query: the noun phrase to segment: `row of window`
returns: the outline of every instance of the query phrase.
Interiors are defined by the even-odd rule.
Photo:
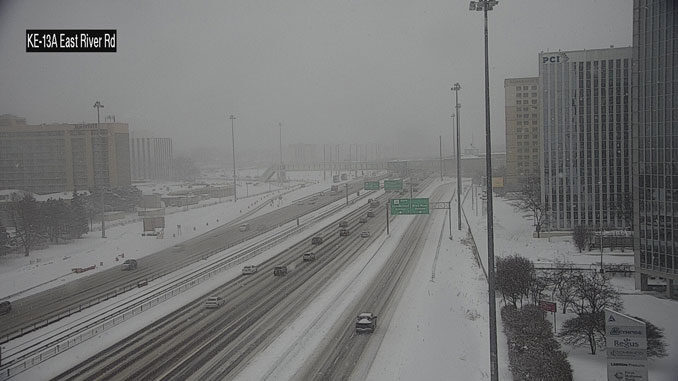
[[[517,151],[519,153],[527,153],[532,152],[537,153],[539,152],[538,148],[531,148],[533,149],[527,148],[518,148]]]
[[[537,97],[537,93],[535,92],[531,93],[517,93],[514,95],[518,98],[520,98]]]
[[[524,85],[526,86],[516,86],[516,90],[518,91],[523,90],[523,91],[530,90],[536,90],[537,88],[537,86],[535,85],[530,86]]]
[[[537,104],[538,100],[537,99],[534,99],[530,100],[523,100],[525,101],[520,100],[516,100],[516,104],[520,105],[522,104],[526,105],[531,103],[532,104]]]

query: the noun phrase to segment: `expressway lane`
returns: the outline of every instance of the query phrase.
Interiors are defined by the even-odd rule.
[[[301,254],[311,247],[310,238],[260,265],[259,273],[249,276],[239,276],[213,292],[227,300],[226,305],[217,310],[209,312],[203,309],[203,300],[198,300],[142,330],[57,377],[59,379],[187,379],[190,375],[202,379],[217,379],[230,378],[246,360],[276,336],[278,331],[322,290],[322,286],[329,281],[367,245],[375,238],[375,233],[368,239],[359,237],[359,230],[368,230],[377,233],[384,229],[385,221],[384,208],[365,224],[358,223],[358,219],[366,214],[367,207],[363,207],[344,218],[349,222],[352,233],[349,237],[339,237],[337,224],[324,228],[320,234],[325,238],[323,244],[315,248],[319,258],[314,262],[301,263]],[[291,270],[286,277],[273,277],[271,268],[280,264],[287,264]]]
[[[375,355],[394,308],[419,258],[425,242],[423,238],[432,220],[427,216],[417,216],[402,237],[396,249],[362,295],[346,309],[330,332],[327,343],[331,344],[319,349],[314,357],[295,375],[295,379],[312,380],[347,380],[363,355]],[[370,334],[356,334],[355,329],[355,316],[362,312],[374,312],[378,317],[376,332]],[[439,186],[431,197],[431,201],[439,201],[444,192]],[[374,352],[369,354],[368,346]]]
[[[317,201],[313,206],[307,203],[303,205],[293,204],[248,220],[251,228],[248,232],[239,232],[239,221],[232,221],[182,243],[138,259],[139,268],[135,271],[121,271],[119,266],[40,292],[12,302],[13,306],[11,313],[0,317],[0,344],[45,325],[48,318],[52,322],[61,316],[80,310],[96,303],[134,288],[139,280],[151,280],[200,260],[207,256],[285,224],[345,197],[343,192],[333,194],[326,191],[324,196],[314,195],[303,198],[318,197]],[[350,193],[360,189],[361,180],[351,182]]]

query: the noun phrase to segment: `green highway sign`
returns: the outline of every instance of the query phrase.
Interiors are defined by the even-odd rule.
[[[390,210],[392,215],[403,215],[426,214],[430,214],[429,202],[429,198],[414,198],[412,199],[407,198],[403,199],[390,199]]]
[[[429,199],[427,198],[414,198],[413,200],[412,198],[411,209],[412,214],[429,214]]]
[[[364,190],[379,190],[380,188],[380,182],[378,181],[365,181],[364,184]]]
[[[403,182],[400,178],[399,180],[384,180],[384,189],[385,191],[394,190],[402,190],[403,188]]]

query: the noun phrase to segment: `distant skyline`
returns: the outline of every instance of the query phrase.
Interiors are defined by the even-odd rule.
[[[425,155],[438,150],[438,135],[443,135],[445,152],[451,151],[453,100],[450,86],[460,82],[462,144],[469,144],[473,135],[476,147],[484,149],[483,14],[468,11],[468,1],[306,1],[292,0],[287,2],[215,1],[182,2],[30,1],[0,1],[0,112],[26,117],[28,124],[96,122],[96,111],[92,106],[97,99],[104,104],[101,115],[115,115],[116,121],[130,124],[130,130],[149,130],[174,139],[177,152],[219,146],[230,153],[229,113],[236,115],[237,150],[277,148],[278,122],[283,123],[283,143],[340,143],[381,142],[401,148],[404,156]],[[528,0],[502,1],[490,14],[490,48],[493,148],[504,151],[504,78],[538,76],[538,52],[630,46],[632,34],[632,0],[576,0],[564,2]],[[25,53],[25,30],[35,28],[87,28],[118,29],[118,53]]]

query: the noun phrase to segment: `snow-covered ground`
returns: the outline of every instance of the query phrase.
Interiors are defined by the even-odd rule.
[[[228,199],[223,199],[221,203],[216,199],[208,200],[210,206],[186,209],[174,208],[173,213],[166,215],[166,227],[163,239],[141,236],[142,222],[138,221],[116,226],[106,227],[106,238],[102,240],[100,230],[91,232],[79,239],[66,244],[51,245],[45,249],[32,251],[28,258],[19,253],[0,257],[0,298],[20,298],[90,274],[116,266],[121,263],[121,254],[125,254],[125,258],[139,258],[169,247],[204,233],[236,218],[256,206],[255,201],[260,202],[283,195],[283,199],[275,201],[273,206],[266,206],[258,213],[264,213],[290,204],[302,197],[327,189],[331,181],[323,182],[312,178],[307,181],[317,182],[285,194],[285,190],[240,199],[235,203]],[[71,268],[85,268],[95,265],[96,269],[77,274],[72,272]],[[181,224],[181,235],[176,226]]]
[[[372,363],[363,359],[357,366],[357,379],[384,380],[478,380],[489,379],[487,291],[483,274],[475,262],[470,248],[461,242],[466,235],[453,230],[453,240],[449,239],[447,215],[440,211],[432,213],[433,223],[427,233],[426,242],[422,255],[387,326],[381,326],[373,335],[383,335],[383,340]],[[379,271],[412,220],[412,216],[402,216],[395,219],[389,238],[381,237],[314,300],[308,308],[265,350],[255,357],[237,379],[292,379],[296,372],[323,342],[328,332],[347,307],[367,286],[371,278]],[[500,368],[502,379],[511,379],[506,365]],[[428,191],[440,184],[437,180]],[[452,186],[446,197],[450,198]]]
[[[93,354],[103,350],[148,325],[198,298],[204,297],[217,287],[241,275],[242,266],[236,266],[174,297],[167,302],[162,303],[139,315],[99,334],[95,337],[18,375],[15,380],[39,380],[51,378],[84,360]],[[307,238],[310,233],[333,221],[339,219],[365,204],[367,200],[363,200],[343,209],[337,213],[311,225],[303,232],[299,233],[261,253],[246,262],[246,264],[260,264],[302,240]],[[150,286],[161,284],[198,268],[217,261],[252,243],[252,241],[238,245],[212,256],[206,261],[195,263],[177,272],[157,279],[149,284]],[[60,326],[67,326],[83,316],[72,316],[54,325],[48,327],[47,331],[41,330],[19,340],[3,346],[6,351],[10,344],[12,348],[37,339]],[[96,306],[89,314],[94,314],[111,308],[133,298],[137,298],[146,291],[145,287],[134,292],[120,295]],[[287,227],[282,226],[275,231],[254,239],[261,240]],[[340,200],[331,205],[341,205],[344,200]]]
[[[533,260],[535,264],[550,263],[556,260],[568,260],[573,263],[583,265],[597,265],[600,261],[600,251],[579,253],[569,237],[545,239],[532,238],[534,227],[529,219],[525,217],[523,212],[514,209],[507,200],[495,196],[493,200],[494,214],[494,244],[496,256],[505,256],[517,254]],[[668,300],[655,293],[642,293],[634,289],[634,281],[632,277],[614,276],[611,282],[620,289],[626,313],[648,320],[665,329],[664,333],[668,347],[669,357],[649,361],[649,376],[651,380],[674,381],[678,380],[678,325],[674,320],[678,313],[678,301]],[[605,350],[600,350],[595,356],[590,355],[586,347],[576,348],[564,346],[574,371],[574,380],[601,380],[606,378],[606,365]],[[487,267],[487,240],[486,217],[482,212],[482,206],[477,216],[471,209],[471,195],[465,200],[464,207],[482,259]],[[626,264],[634,264],[633,251],[624,252],[604,250],[603,263]],[[500,355],[506,348],[506,340],[502,331],[501,320],[498,316],[499,336],[498,342]],[[561,326],[563,321],[575,315],[570,314],[564,315],[559,313],[556,318],[557,326]],[[501,306],[498,302],[498,313]]]
[[[464,229],[460,234],[453,220],[453,239],[449,240],[449,228],[447,215],[439,210],[430,216],[435,221],[428,233],[426,246],[412,277],[392,318],[384,339],[367,378],[378,380],[489,380],[489,337],[486,281],[482,271],[475,262],[472,250],[461,242],[466,236]],[[503,366],[499,379],[510,379],[510,372]]]

